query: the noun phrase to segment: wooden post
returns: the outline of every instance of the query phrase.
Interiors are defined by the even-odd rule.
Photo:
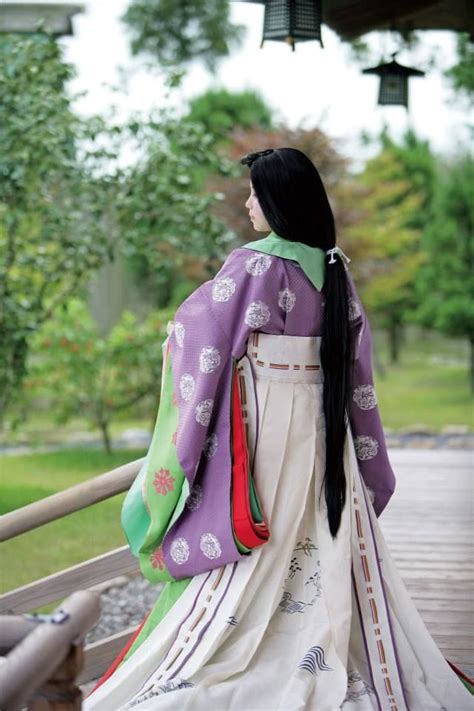
[[[77,591],[64,601],[60,608],[52,615],[49,621],[35,623],[35,628],[20,641],[5,658],[4,662],[0,665],[0,710],[5,711],[19,711],[26,705],[33,711],[74,711],[81,708],[81,693],[76,687],[74,681],[82,666],[83,656],[82,644],[85,634],[97,622],[100,612],[100,600],[98,595],[90,591]],[[11,618],[0,617],[0,637],[4,637],[9,626],[11,631]],[[26,631],[24,626],[20,633]]]
[[[48,681],[38,689],[27,706],[28,711],[80,711],[82,704],[82,693],[76,684],[76,680],[83,666],[84,657],[83,648],[83,640],[77,643],[73,643],[66,658],[59,668],[55,671]]]

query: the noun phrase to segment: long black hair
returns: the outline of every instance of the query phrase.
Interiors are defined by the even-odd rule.
[[[334,263],[329,264],[330,255],[326,255],[326,273],[323,287],[324,309],[320,357],[324,380],[323,389],[323,405],[326,429],[326,449],[324,485],[330,531],[333,538],[337,535],[346,498],[346,481],[343,459],[351,393],[353,346],[349,321],[349,288],[345,265],[337,252]],[[282,238],[326,250],[336,247],[336,239],[334,218],[322,180],[314,164],[303,152],[292,148],[278,148],[248,154],[240,163],[250,166],[250,178],[262,211],[271,229]]]

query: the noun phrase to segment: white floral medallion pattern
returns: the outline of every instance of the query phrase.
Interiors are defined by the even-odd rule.
[[[189,546],[185,538],[180,537],[173,540],[170,547],[170,555],[173,560],[176,564],[180,565],[187,561],[189,557]]]
[[[375,408],[377,404],[376,394],[373,385],[369,384],[366,384],[355,387],[353,395],[353,399],[361,410],[369,410]]]
[[[222,277],[224,278],[217,279],[213,285],[212,292],[212,299],[217,302],[227,302],[231,297],[235,291],[236,287],[235,281],[230,277]]]
[[[296,295],[290,289],[286,288],[281,291],[279,291],[279,295],[278,304],[286,313],[291,312],[295,305],[296,301]]]
[[[183,346],[184,339],[185,335],[185,329],[184,325],[180,322],[175,322],[174,327],[174,332],[176,340],[178,346],[182,348]]]
[[[186,373],[181,376],[179,384],[180,391],[181,397],[186,401],[190,401],[194,393],[195,387],[195,382],[194,377],[190,374]]]
[[[362,312],[359,304],[358,301],[351,297],[349,299],[349,320],[351,321],[355,320],[360,316]]]
[[[378,441],[374,438],[370,436],[366,435],[359,435],[354,440],[354,444],[356,452],[357,458],[362,461],[369,460],[373,458],[377,455],[378,451],[379,445]]]
[[[261,254],[257,254],[250,257],[246,260],[246,271],[253,276],[258,276],[266,272],[269,268],[272,262],[272,257],[266,254],[262,253]]]
[[[258,328],[267,323],[270,319],[270,308],[262,301],[253,301],[248,307],[245,313],[245,319],[244,317],[245,324],[253,328]]]
[[[210,421],[214,402],[212,399],[207,399],[198,403],[195,409],[195,418],[197,422],[203,426],[208,426]]]
[[[195,483],[192,487],[188,498],[186,502],[186,505],[189,510],[194,511],[198,509],[201,504],[203,495],[202,485]]]
[[[218,438],[217,434],[213,433],[207,437],[204,444],[203,451],[206,457],[210,459],[215,456],[218,446]]]
[[[208,532],[201,535],[200,540],[200,548],[202,552],[207,558],[211,559],[215,559],[220,557],[222,553],[221,545],[218,539],[214,534]]]
[[[218,349],[213,346],[206,346],[202,348],[199,359],[199,365],[201,373],[211,373],[219,367],[221,361],[221,357]]]

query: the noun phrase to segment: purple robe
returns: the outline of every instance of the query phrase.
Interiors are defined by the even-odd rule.
[[[167,531],[162,546],[166,567],[176,579],[188,577],[241,558],[232,533],[230,500],[231,470],[231,379],[234,362],[245,354],[249,335],[253,330],[276,335],[321,336],[322,330],[323,294],[314,287],[297,262],[245,248],[238,248],[231,253],[215,277],[201,285],[177,310],[169,339],[174,384],[179,410],[179,420],[176,443],[178,459],[192,490],[183,512]],[[350,322],[355,331],[356,355],[350,421],[361,476],[374,495],[373,506],[378,517],[394,492],[395,478],[388,456],[373,383],[371,330],[351,276],[347,270],[350,292]]]

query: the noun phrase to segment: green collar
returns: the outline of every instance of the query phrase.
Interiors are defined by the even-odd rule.
[[[284,239],[272,231],[267,237],[242,245],[242,247],[278,256],[284,259],[292,260],[298,262],[304,272],[318,291],[321,291],[324,282],[325,274],[325,251],[316,247],[311,247],[300,242],[294,242]]]

